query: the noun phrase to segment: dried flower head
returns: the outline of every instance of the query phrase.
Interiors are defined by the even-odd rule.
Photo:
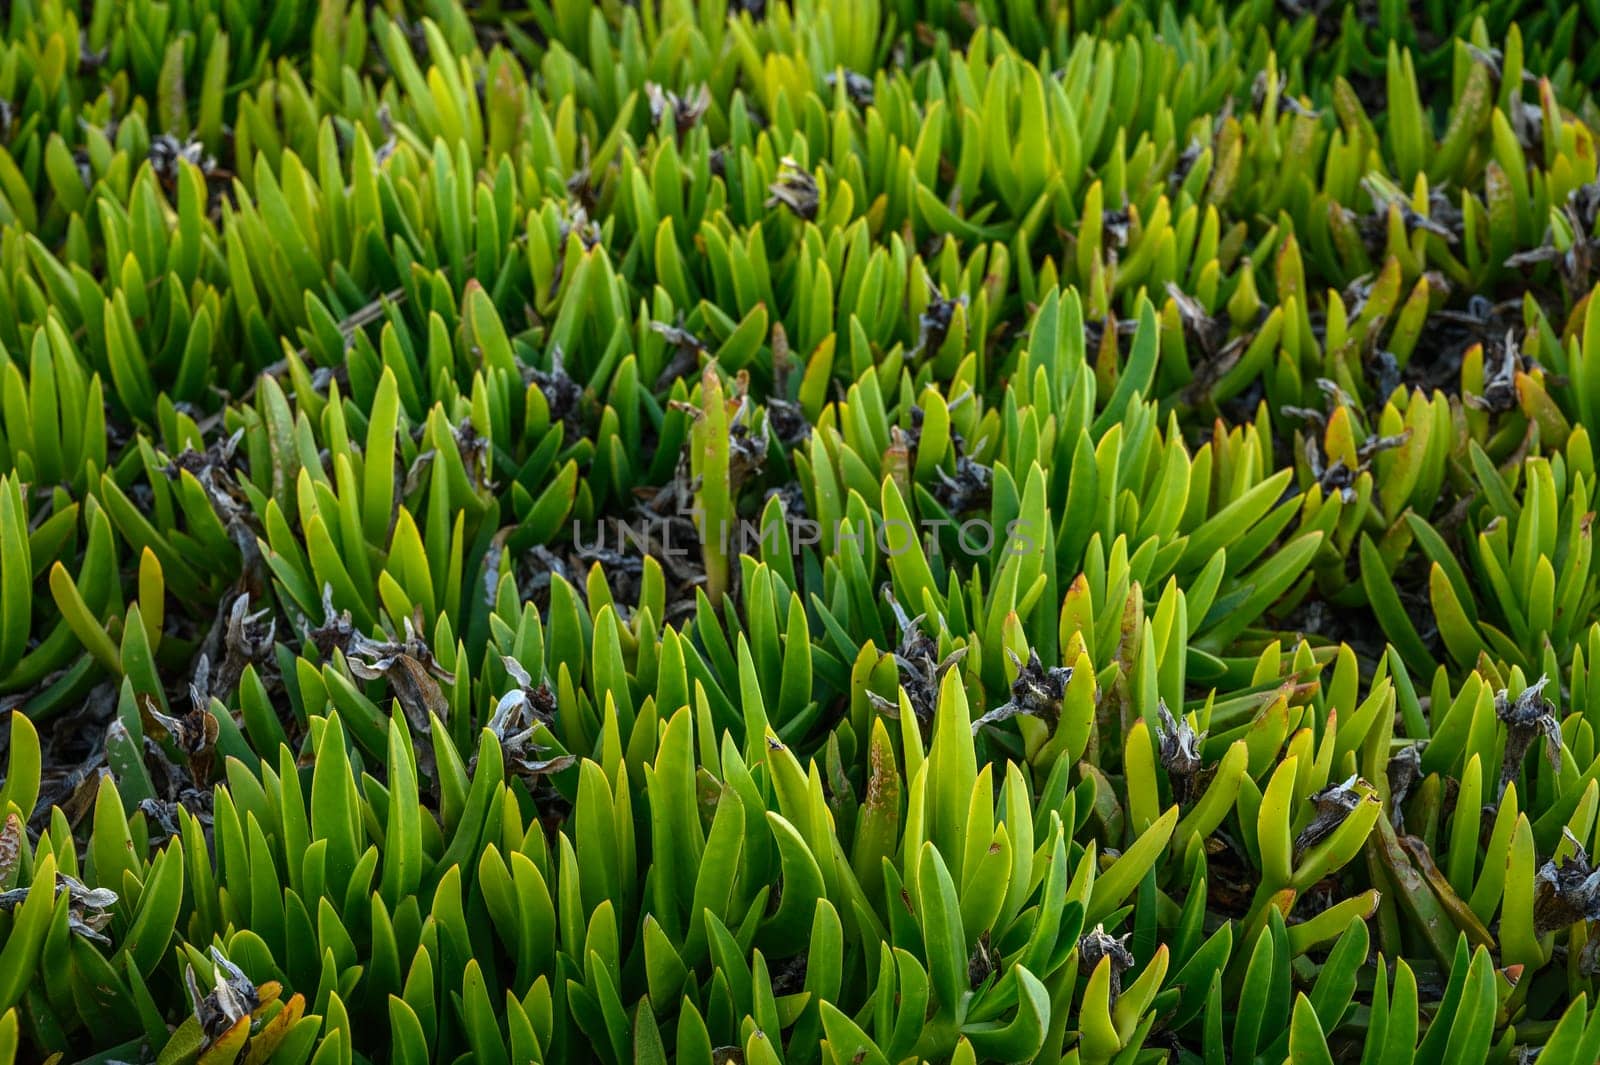
[[[682,96],[664,89],[654,82],[647,81],[645,88],[651,111],[652,124],[659,126],[664,118],[671,116],[674,136],[680,136],[693,128],[710,107],[712,100],[708,86],[702,83]]]
[[[1126,946],[1130,934],[1115,937],[1106,932],[1102,924],[1097,924],[1092,930],[1081,936],[1078,942],[1079,970],[1086,977],[1092,974],[1104,958],[1110,958],[1110,996],[1113,1003],[1121,995],[1123,974],[1134,965],[1134,958]]]
[[[936,709],[939,686],[945,673],[965,656],[967,648],[957,648],[941,660],[938,656],[938,643],[921,628],[924,615],[910,618],[895,599],[885,591],[901,633],[901,641],[893,657],[898,668],[900,684],[905,693],[924,736],[929,734]],[[882,713],[891,718],[899,717],[899,704],[869,692],[869,699]]]
[[[101,932],[112,920],[110,909],[118,900],[117,892],[107,888],[90,888],[71,876],[57,871],[55,882],[55,896],[58,900],[64,893],[68,898],[68,928],[72,933],[108,946],[111,941]],[[31,885],[0,893],[0,912],[12,912],[25,901],[31,890]]]
[[[170,134],[162,133],[153,138],[150,145],[149,156],[152,168],[162,183],[170,188],[177,183],[180,162],[186,162],[204,171],[215,167],[215,160],[206,156],[203,144],[195,140],[181,142]]]
[[[956,308],[966,302],[964,295],[955,300],[945,297],[930,275],[926,280],[930,300],[918,318],[919,338],[914,354],[918,358],[931,356],[943,346],[952,325]]]
[[[319,657],[324,660],[330,659],[335,649],[346,654],[358,633],[348,610],[336,611],[333,605],[333,590],[331,584],[324,584],[322,594],[323,622],[315,627],[305,626],[304,637],[316,647]]]
[[[770,196],[764,205],[770,208],[781,205],[787,208],[802,220],[809,221],[814,220],[818,211],[820,194],[816,180],[790,156],[784,156],[781,160],[777,179],[769,185]]]
[[[1330,786],[1310,797],[1315,809],[1314,817],[1296,838],[1294,846],[1297,855],[1321,842],[1344,822],[1358,807],[1363,800],[1362,794],[1356,790],[1360,776],[1353,775],[1341,784]]]
[[[736,496],[740,488],[763,470],[767,458],[769,443],[768,423],[765,418],[758,420],[753,417],[754,408],[747,395],[740,395],[729,424],[729,492]]]
[[[999,950],[992,945],[989,929],[985,929],[980,935],[969,956],[968,969],[969,985],[976,989],[982,987],[985,981],[999,971],[1003,963]]]
[[[846,95],[857,107],[865,108],[873,106],[875,91],[873,79],[854,71],[846,70],[843,76]],[[824,78],[825,85],[830,91],[835,90],[839,82],[839,74],[830,71]]]
[[[1200,744],[1206,733],[1196,731],[1185,716],[1174,717],[1164,700],[1159,700],[1157,709],[1158,721],[1157,735],[1159,758],[1171,781],[1175,800],[1181,805],[1190,802],[1203,791],[1213,772],[1206,769],[1200,751]]]
[[[550,368],[546,370],[530,367],[523,368],[525,383],[537,386],[545,399],[551,420],[562,424],[569,439],[577,439],[582,433],[581,409],[582,387],[566,373],[564,352],[557,344],[550,352]]]
[[[774,379],[772,392],[765,404],[767,425],[784,448],[793,448],[805,442],[810,436],[812,427],[800,404],[789,399],[787,387],[792,360],[786,332],[781,323],[775,322],[772,328],[773,375]]]
[[[147,694],[141,696],[139,702],[143,723],[147,738],[167,737],[186,760],[194,782],[202,786],[209,783],[220,726],[209,708],[209,700],[191,686],[189,710],[176,717],[163,713],[155,699]]]
[[[1030,649],[1028,662],[1023,663],[1014,652],[1007,649],[1008,655],[1019,670],[1010,690],[1011,697],[1007,702],[983,715],[972,724],[974,735],[985,725],[992,724],[1020,715],[1025,715],[1043,720],[1053,726],[1059,717],[1067,686],[1073,674],[1072,667],[1044,667],[1036,651]]]
[[[1511,269],[1520,269],[1545,263],[1554,263],[1569,297],[1576,299],[1588,291],[1600,254],[1600,238],[1594,237],[1596,220],[1600,220],[1600,180],[1581,186],[1571,191],[1547,230],[1543,244],[1539,247],[1512,255],[1504,264]]]
[[[3,827],[0,827],[0,883],[6,882],[19,865],[22,845],[24,838],[24,826],[21,818],[13,812],[7,815]]]
[[[510,774],[523,780],[532,791],[543,777],[563,771],[576,763],[576,756],[565,753],[552,758],[539,757],[546,748],[535,742],[534,733],[540,727],[548,728],[554,723],[557,706],[554,693],[543,679],[536,685],[525,668],[514,658],[503,656],[501,662],[516,686],[499,699],[488,726],[500,742],[506,770]]]
[[[1542,696],[1550,678],[1546,675],[1527,687],[1513,700],[1504,688],[1495,695],[1495,708],[1498,719],[1506,725],[1507,735],[1497,795],[1503,795],[1506,786],[1516,777],[1526,753],[1541,736],[1545,739],[1546,755],[1553,769],[1559,773],[1562,762],[1562,737],[1553,702]]]
[[[651,331],[663,337],[672,347],[672,355],[657,378],[654,387],[657,392],[666,391],[676,379],[688,377],[699,369],[701,356],[708,354],[709,348],[698,336],[683,327],[681,321],[677,324],[651,320],[649,327]]]
[[[347,663],[352,675],[363,680],[386,679],[413,729],[424,734],[430,730],[430,715],[445,721],[450,708],[440,684],[454,684],[455,674],[440,667],[425,641],[416,635],[411,619],[407,617],[404,621],[404,639],[398,642],[373,640],[358,632],[352,638],[347,651]]]
[[[270,605],[251,614],[249,593],[241,593],[235,597],[227,612],[222,637],[224,656],[215,674],[210,674],[208,657],[203,653],[195,673],[197,682],[203,677],[204,683],[196,683],[195,687],[202,695],[223,694],[233,691],[247,666],[263,667],[272,662],[275,647],[276,625]]]
[[[1402,804],[1422,775],[1421,768],[1421,744],[1409,744],[1392,755],[1387,764],[1387,772],[1390,794],[1390,809],[1391,823],[1398,829],[1403,823]]]
[[[1564,928],[1576,923],[1600,920],[1600,870],[1595,869],[1581,843],[1564,828],[1563,835],[1572,844],[1573,853],[1558,863],[1553,859],[1545,862],[1535,874],[1533,910],[1535,933],[1541,935]]]
[[[956,461],[955,475],[945,473],[943,469],[936,468],[937,481],[933,487],[933,495],[950,514],[957,516],[987,508],[991,500],[993,475],[991,468],[980,463],[966,455],[960,455]]]
[[[1519,402],[1516,386],[1516,377],[1524,362],[1515,330],[1508,327],[1502,342],[1491,345],[1485,350],[1484,381],[1482,394],[1464,394],[1463,401],[1478,409],[1494,413],[1504,413],[1517,409]]]
[[[256,986],[244,972],[226,958],[214,945],[209,952],[213,965],[214,988],[202,997],[192,966],[185,966],[185,984],[189,993],[193,1013],[209,1043],[214,1042],[240,1022],[250,1017],[261,1004],[260,994]]]

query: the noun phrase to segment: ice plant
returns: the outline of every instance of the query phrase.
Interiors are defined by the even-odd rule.
[[[1593,555],[1600,393],[1600,194],[1594,13],[1536,4],[955,3],[909,0],[681,0],[664,3],[24,2],[0,21],[0,1062],[713,1064],[1547,1062],[1600,1061],[1600,577]]]

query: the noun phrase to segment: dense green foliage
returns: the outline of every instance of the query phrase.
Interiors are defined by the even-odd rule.
[[[1561,1063],[1600,1060],[1600,609],[1593,536],[1600,401],[1599,3],[1100,3],[1095,0],[530,0],[14,0],[0,20],[0,651],[0,1062],[515,1062],[848,1065],[912,1062]]]

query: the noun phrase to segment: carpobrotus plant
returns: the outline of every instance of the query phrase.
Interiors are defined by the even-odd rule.
[[[1592,90],[1600,71],[1593,5],[839,0],[425,1],[17,0],[0,21],[0,1062],[898,1065],[921,1062],[1514,1064],[1600,1061],[1600,586],[1593,551],[1600,389],[1600,187]]]

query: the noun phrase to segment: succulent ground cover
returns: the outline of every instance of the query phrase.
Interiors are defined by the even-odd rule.
[[[857,0],[463,3],[458,0],[14,0],[0,16],[0,793],[0,1062],[547,1062],[886,1065],[903,1062],[1572,1063],[1600,1056],[1600,587],[1592,544],[1600,406],[1599,4]]]

